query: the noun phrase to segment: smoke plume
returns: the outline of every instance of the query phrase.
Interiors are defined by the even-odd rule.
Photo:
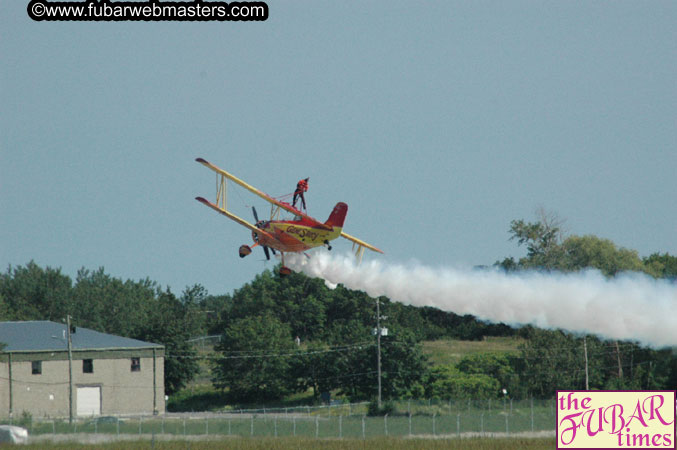
[[[677,345],[677,285],[666,280],[657,280],[640,273],[624,273],[612,279],[605,278],[600,272],[591,270],[582,272],[561,274],[534,272],[507,273],[496,269],[444,269],[427,267],[419,264],[400,265],[369,261],[357,266],[353,256],[330,255],[326,252],[315,252],[310,259],[290,253],[287,263],[293,270],[324,279],[329,287],[341,284],[350,289],[363,291],[372,297],[385,296],[394,301],[417,306],[429,306],[462,315],[471,314],[483,320],[514,325],[530,324],[543,328],[559,328],[574,332],[583,332],[611,339],[632,340],[656,347]]]

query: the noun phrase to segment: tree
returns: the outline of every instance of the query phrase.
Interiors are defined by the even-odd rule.
[[[382,296],[382,301],[383,308],[387,310],[387,323],[389,327],[394,328],[405,329],[412,333],[414,338],[417,342],[426,339],[430,335],[434,335],[440,331],[437,329],[430,330],[425,320],[420,313],[421,308],[396,302],[393,302]]]
[[[343,357],[345,352],[349,352],[351,348],[343,347],[331,347],[320,342],[311,342],[298,352],[298,356],[293,358],[291,362],[291,378],[296,379],[298,384],[296,389],[302,392],[312,387],[313,393],[313,398],[317,401],[321,393],[328,392],[337,389],[341,386],[341,371],[340,362]]]
[[[620,272],[627,271],[644,271],[646,268],[636,251],[617,247],[612,241],[591,235],[569,237],[563,242],[561,260],[557,265],[563,270],[570,271],[575,271],[587,268],[595,268],[601,271],[605,276],[613,276]]]
[[[295,345],[288,325],[281,322],[269,312],[261,315],[248,317],[235,320],[224,330],[221,342],[215,348],[221,355],[214,365],[214,384],[221,389],[228,389],[229,396],[233,401],[248,402],[275,400],[293,391],[296,384],[292,376],[290,358],[295,351]]]
[[[673,280],[677,279],[677,257],[666,253],[662,255],[658,253],[653,253],[648,257],[644,258],[643,262],[646,267],[648,272],[653,274],[658,277],[663,278],[667,278]]]
[[[583,345],[571,335],[560,330],[551,331],[530,327],[526,327],[521,331],[528,341],[521,345],[518,371],[529,395],[539,398],[550,398],[556,390],[575,389],[585,389],[585,366]],[[589,358],[589,372],[591,379],[590,386],[597,386],[602,383],[601,374],[593,364],[600,364],[598,359]]]
[[[494,264],[508,271],[531,269],[556,270],[568,272],[591,268],[599,269],[604,275],[611,277],[623,271],[642,271],[655,276],[677,276],[677,258],[667,255],[661,256],[657,254],[641,260],[636,251],[617,247],[612,241],[592,235],[580,236],[575,235],[564,238],[562,227],[564,221],[555,214],[539,209],[537,222],[526,222],[520,219],[511,221],[510,240],[516,239],[519,245],[527,245],[527,256],[516,262],[512,256]]]
[[[608,278],[626,271],[641,271],[656,276],[664,276],[677,269],[677,258],[657,255],[642,260],[636,251],[617,247],[612,241],[589,235],[568,237],[562,241],[556,221],[544,219],[535,223],[526,223],[522,221],[512,221],[511,234],[521,244],[527,243],[528,255],[516,264],[512,258],[496,263],[508,271],[534,268],[550,270],[577,271],[589,268],[597,269]],[[580,367],[579,354],[574,350],[567,349],[577,348],[576,339],[568,335],[558,335],[554,332],[543,331],[542,333],[534,333],[528,347],[523,348],[523,372],[529,390],[536,395],[546,395],[547,390],[586,387],[581,382],[581,371],[575,368]],[[613,341],[611,350],[603,358],[588,358],[589,386],[595,388],[633,386],[639,381],[624,376],[621,346],[618,341]],[[595,370],[600,361],[606,361],[609,367],[618,368],[612,376],[611,371]],[[600,347],[599,339],[588,339],[589,355],[594,353],[594,346]],[[551,354],[549,347],[558,345],[557,341],[565,350],[560,354]],[[615,355],[615,360],[611,361],[609,355]]]
[[[538,221],[534,222],[526,222],[523,220],[512,220],[510,230],[511,240],[516,239],[519,245],[526,245],[528,253],[526,258],[520,259],[519,264],[522,268],[540,268],[548,270],[557,269],[562,250],[560,245],[563,238],[563,231],[562,227],[565,221],[557,216],[555,213],[548,213],[542,207],[537,210]],[[504,267],[508,267],[511,261],[505,260]]]
[[[170,291],[159,292],[157,298],[152,300],[149,318],[132,337],[142,340],[161,344],[165,346],[165,392],[170,395],[184,387],[199,371],[196,352],[188,340],[191,336],[191,331],[186,325],[188,312],[185,305],[180,302]]]
[[[203,304],[208,297],[208,292],[204,287],[198,284],[194,285],[186,288],[180,297],[180,301],[185,310],[185,326],[191,336],[203,335],[207,333],[208,327],[208,318],[213,311],[203,308]]]
[[[158,289],[157,284],[147,278],[136,282],[130,280],[124,281],[106,274],[103,267],[91,272],[83,268],[78,271],[75,285],[72,292],[72,307],[69,312],[74,318],[78,325],[104,332],[129,337],[138,334],[145,324],[151,311]]]
[[[420,345],[416,343],[412,333],[402,330],[393,329],[392,333],[389,328],[389,335],[381,337],[382,396],[386,399],[392,399],[415,395],[423,382],[427,367],[427,360],[421,349]],[[354,349],[339,361],[339,365],[342,375],[340,379],[340,390],[354,399],[364,399],[375,398],[378,392],[377,365],[377,348],[374,342]]]
[[[233,296],[233,305],[226,320],[235,320],[253,315],[270,314],[289,325],[294,336],[298,335],[304,340],[314,340],[324,336],[326,319],[326,299],[328,290],[320,280],[310,278],[298,273],[294,273],[284,278],[277,275],[266,269],[252,281],[235,292]]]
[[[515,368],[514,357],[505,353],[478,353],[465,356],[458,362],[457,367],[460,372],[467,374],[484,374],[498,381],[501,388],[505,388],[513,397],[519,397],[523,396],[519,378]]]
[[[486,374],[476,373],[464,373],[452,364],[437,366],[431,369],[426,385],[426,395],[428,398],[453,399],[480,399],[495,398],[498,394],[500,390],[500,384],[498,380]]]
[[[55,269],[48,267],[44,270],[31,260],[25,267],[19,266],[14,268],[9,267],[5,274],[0,275],[0,295],[4,300],[6,306],[3,316],[3,320],[52,320],[59,321],[65,317],[69,308],[71,287],[72,283],[69,277],[62,274],[60,268]]]
[[[423,353],[420,345],[416,341],[412,333],[403,329],[399,331],[394,327],[391,335],[382,338],[381,342],[382,348],[383,398],[388,399],[396,399],[413,395],[423,381],[427,368],[427,358]]]

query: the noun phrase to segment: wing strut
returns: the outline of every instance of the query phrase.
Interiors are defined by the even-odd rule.
[[[353,251],[355,248],[356,243],[358,247],[357,251],[363,253],[365,248],[383,254],[384,252],[376,247],[361,240],[344,232],[341,232],[341,237],[342,237],[353,242]],[[360,256],[357,254],[356,252],[356,256]]]
[[[319,228],[324,228],[332,232],[333,228],[324,223],[318,221],[287,203],[278,200],[270,196],[231,174],[215,166],[202,158],[196,158],[196,161],[212,170],[216,173],[216,205],[201,197],[196,197],[197,200],[229,218],[253,231],[266,235],[272,239],[275,238],[270,234],[260,229],[254,225],[230,212],[227,208],[227,180],[230,180],[243,187],[258,196],[271,203],[271,221],[278,217],[282,209],[295,215],[303,217],[313,222],[313,226]],[[383,254],[383,251],[359,239],[344,232],[341,232],[340,236],[353,242],[353,250],[357,259],[361,262],[365,249],[367,249]]]
[[[331,232],[331,228],[326,226],[325,224],[295,208],[288,203],[280,201],[272,197],[235,176],[224,170],[210,163],[202,158],[196,158],[196,161],[207,167],[213,171],[243,187],[258,196],[281,209],[285,210],[297,216],[301,216],[314,222],[314,227],[324,228]]]
[[[221,209],[227,211],[227,186],[226,177],[217,173],[216,176],[216,187],[217,191],[216,198],[216,205]]]
[[[365,247],[361,245],[354,243],[352,245],[352,249],[355,253],[355,255],[358,265],[361,264],[365,249]],[[357,245],[357,251],[355,248]]]

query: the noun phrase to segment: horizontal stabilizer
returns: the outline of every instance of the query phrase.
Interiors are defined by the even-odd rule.
[[[384,253],[383,251],[359,239],[344,232],[341,232],[341,237],[342,237],[352,242],[357,245],[379,253]]]

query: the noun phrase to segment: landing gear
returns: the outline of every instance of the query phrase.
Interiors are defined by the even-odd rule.
[[[281,277],[285,277],[291,274],[293,272],[292,271],[289,267],[285,266],[284,259],[284,254],[285,253],[281,252],[281,259],[282,265],[279,270],[279,273]]]
[[[332,250],[332,246],[330,245],[328,240],[325,240],[324,243],[327,247],[327,248],[330,252]]]
[[[241,245],[239,249],[239,254],[240,258],[243,258],[248,255],[252,253],[251,247],[250,247],[247,245]]]

